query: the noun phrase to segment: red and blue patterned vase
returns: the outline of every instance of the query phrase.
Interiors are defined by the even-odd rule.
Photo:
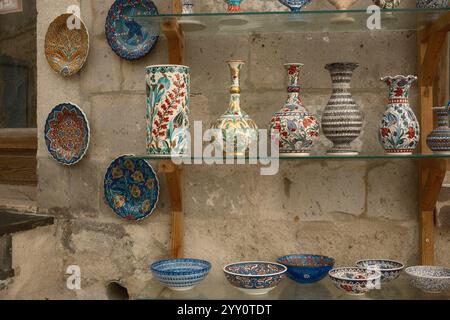
[[[287,156],[310,156],[309,152],[313,145],[315,140],[319,135],[320,128],[317,119],[309,113],[307,109],[303,106],[302,100],[300,94],[301,87],[299,85],[299,72],[303,65],[298,63],[291,63],[285,65],[288,75],[288,98],[283,108],[274,115],[271,121],[270,128],[272,137],[279,135],[279,149],[280,155]]]
[[[379,130],[379,141],[388,154],[407,155],[411,155],[418,145],[420,137],[420,129],[418,120],[410,106],[409,101],[409,91],[413,82],[417,80],[417,76],[407,76],[399,75],[394,77],[389,76],[381,79],[389,86],[389,99],[387,107],[382,119]]]
[[[185,154],[189,147],[189,131],[190,125],[189,121],[190,87],[190,71],[189,67],[178,65],[156,65],[147,67],[146,72],[147,118],[147,154],[155,156],[181,156]]]
[[[244,0],[224,0],[228,5],[227,12],[240,12],[241,10],[241,2]]]
[[[427,144],[430,149],[436,154],[450,155],[450,128],[449,124],[450,106],[450,100],[448,106],[438,107],[433,108],[434,111],[437,117],[438,125],[427,137]]]

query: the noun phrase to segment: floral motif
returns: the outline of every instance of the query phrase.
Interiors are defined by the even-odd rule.
[[[316,255],[289,255],[277,259],[277,262],[283,264],[288,268],[287,273],[288,277],[295,281],[299,283],[313,283],[322,280],[333,267],[335,262],[332,258],[324,256]]]
[[[417,8],[446,8],[448,5],[448,0],[417,0],[416,4]]]
[[[342,290],[347,293],[353,295],[362,295],[373,289],[375,289],[379,283],[381,276],[381,272],[374,270],[366,270],[358,268],[338,268],[330,271],[329,276],[333,283],[337,288]]]
[[[389,103],[382,119],[379,131],[379,139],[381,144],[388,153],[409,154],[413,152],[417,146],[420,138],[420,130],[418,121],[414,113],[410,107],[408,98],[410,86],[417,78],[414,76],[398,76],[394,77],[386,77],[381,79],[389,86]]]
[[[227,11],[227,12],[231,12],[229,13],[236,12],[240,12],[241,10],[241,3],[245,0],[223,0],[228,4]]]
[[[303,105],[300,94],[300,87],[298,83],[301,64],[285,64],[288,76],[288,98],[283,108],[274,115],[271,121],[270,126],[272,137],[276,138],[276,134],[279,133],[279,143],[280,153],[296,155],[301,154],[307,155],[313,145],[314,141],[319,135],[320,128],[317,119],[309,113]]]
[[[280,0],[278,1],[287,7],[293,12],[298,12],[305,6],[311,3],[312,0]]]
[[[151,215],[155,208],[158,200],[159,192],[159,184],[155,173],[149,164],[143,160],[130,159],[129,156],[122,156],[113,161],[105,174],[104,187],[105,198],[107,202],[117,215],[127,220],[141,220]]]
[[[415,287],[425,292],[430,293],[439,293],[444,292],[450,289],[450,268],[441,267],[437,266],[414,266],[406,269],[405,272],[410,276],[411,280],[411,284]]]
[[[89,37],[87,29],[81,19],[71,14],[63,14],[55,19],[50,25],[47,31],[45,39],[45,52],[46,58],[51,68],[55,71],[66,77],[72,76],[81,70],[86,61],[89,50]],[[75,22],[80,24],[80,28],[69,29],[67,22],[72,20],[70,19],[75,19]]]
[[[400,275],[404,268],[404,264],[400,262],[391,260],[384,260],[380,259],[378,260],[361,260],[355,263],[357,267],[366,270],[375,270],[381,272],[381,282],[388,282],[397,279]]]
[[[75,105],[68,103],[64,103],[55,107],[50,113],[45,124],[45,141],[49,152],[55,160],[65,165],[72,165],[80,161],[84,156],[88,148],[90,136],[89,126],[86,117],[80,108]]]
[[[190,79],[189,68],[184,66],[170,65],[164,66],[152,66],[147,68],[147,76],[146,80],[147,90],[147,153],[155,155],[162,155],[183,154],[187,151],[188,145],[187,135],[189,134],[189,111]]]
[[[450,128],[449,124],[450,114],[450,101],[448,106],[438,107],[433,108],[438,120],[438,126],[428,135],[427,140],[427,144],[430,149],[435,153],[442,154],[450,154]]]
[[[116,0],[110,9],[106,20],[105,31],[108,42],[112,49],[118,56],[127,60],[134,60],[139,59],[148,54],[156,44],[159,37],[159,25],[154,25],[143,27],[131,17],[139,15],[158,15],[158,11],[154,3],[149,0]]]
[[[175,259],[173,260],[163,260],[153,263],[150,267],[151,272],[159,282],[165,286],[173,290],[185,290],[190,289],[204,280],[211,270],[211,263],[205,260],[191,259]]]
[[[400,4],[401,0],[373,0],[374,4],[378,6],[382,9],[392,9],[397,8]]]

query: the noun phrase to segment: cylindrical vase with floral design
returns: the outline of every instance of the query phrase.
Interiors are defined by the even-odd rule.
[[[179,65],[154,65],[146,68],[147,124],[147,154],[157,156],[171,156],[182,155],[186,153],[188,149],[189,122],[190,86],[190,67]]]

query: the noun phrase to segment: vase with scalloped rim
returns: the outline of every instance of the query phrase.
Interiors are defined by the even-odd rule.
[[[248,23],[248,20],[243,17],[238,15],[233,15],[241,12],[241,3],[245,0],[224,0],[224,1],[227,5],[227,13],[232,15],[231,16],[224,18],[220,19],[220,24],[226,26],[235,26],[244,25]]]
[[[183,31],[186,32],[193,32],[202,30],[206,28],[204,24],[197,20],[191,17],[184,17],[179,20],[179,24]],[[185,15],[190,15],[194,14],[194,5],[193,0],[182,0],[182,14]]]
[[[302,8],[306,6],[312,2],[312,0],[277,0],[284,5],[288,8],[289,8],[292,13],[288,16],[287,23],[290,24],[301,24],[308,23],[308,19],[305,15],[299,14]]]
[[[288,76],[288,86],[287,90],[288,94],[287,101],[281,110],[274,114],[270,124],[271,137],[277,134],[279,135],[279,150],[280,156],[289,157],[309,156],[312,147],[319,134],[319,124],[316,118],[310,114],[308,110],[304,107],[300,93],[301,88],[299,84],[299,73],[304,64],[296,63],[285,64]]]
[[[223,115],[213,124],[212,129],[215,129],[219,136],[215,136],[215,138],[221,138],[223,143],[223,150],[224,156],[236,156],[241,157],[245,156],[252,145],[257,144],[258,138],[258,128],[256,124],[245,111],[241,109],[241,94],[240,79],[241,71],[244,65],[244,61],[240,60],[232,60],[227,62],[231,73],[231,80],[232,84],[230,88],[230,95],[231,93],[229,107]]]
[[[330,73],[332,81],[333,92],[322,116],[322,130],[325,136],[333,143],[333,147],[327,152],[328,155],[337,156],[349,156],[358,155],[357,151],[352,149],[351,143],[360,136],[363,123],[363,115],[360,109],[353,99],[350,89],[351,79],[354,71],[359,65],[355,63],[332,63],[325,66]]]
[[[435,154],[450,155],[450,125],[449,121],[450,115],[450,100],[447,106],[437,107],[433,108],[437,118],[437,127],[428,135],[427,140],[427,145]]]
[[[409,99],[409,94],[412,83],[416,81],[418,77],[411,75],[408,76],[399,75],[395,76],[387,76],[380,79],[389,86],[389,98],[387,107],[382,119],[379,130],[379,139],[382,146],[388,154],[401,155],[411,155],[418,145],[420,137],[420,129],[418,120],[410,106]]]
[[[395,9],[400,6],[401,0],[373,0],[373,3],[383,10],[391,10]],[[394,16],[393,12],[389,11],[385,12],[384,11],[382,18],[386,18],[388,22],[392,22],[398,20]]]
[[[341,10],[343,11],[347,10],[359,0],[328,0],[328,2],[335,6],[337,10]],[[344,12],[329,20],[333,23],[341,24],[354,23],[355,19],[347,14],[348,13]]]

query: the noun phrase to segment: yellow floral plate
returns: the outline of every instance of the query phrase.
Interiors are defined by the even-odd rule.
[[[104,194],[107,203],[117,215],[124,219],[132,221],[138,221],[148,217],[152,214],[158,201],[159,193],[159,183],[156,175],[152,167],[144,160],[133,159],[131,155],[125,155],[115,159],[109,166],[105,175],[104,184]]]
[[[59,16],[51,23],[47,31],[45,39],[45,54],[48,62],[51,68],[58,73],[66,77],[72,76],[81,70],[87,59],[89,48],[89,34],[84,24],[79,17],[68,13]]]

